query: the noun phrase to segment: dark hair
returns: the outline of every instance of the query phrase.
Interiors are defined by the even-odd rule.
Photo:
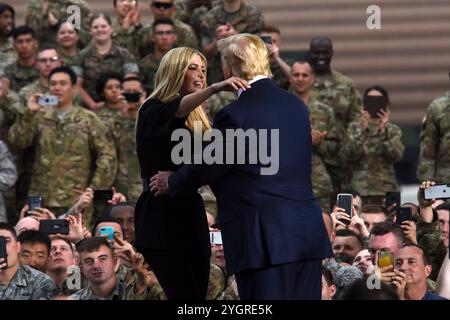
[[[280,35],[281,34],[280,29],[274,26],[269,25],[265,25],[260,31],[260,33],[276,33]]]
[[[444,203],[440,205],[435,208],[436,212],[438,210],[445,210],[450,212],[450,203]]]
[[[0,3],[0,14],[2,14],[6,11],[10,11],[12,13],[13,17],[14,20],[15,16],[15,11],[13,7],[8,4],[2,3]]]
[[[122,85],[123,81],[123,78],[121,74],[117,72],[113,71],[108,71],[110,72],[105,72],[100,74],[96,85],[96,91],[99,96],[104,101],[105,99],[103,93],[105,87],[108,81],[112,79],[118,80]]]
[[[4,222],[0,222],[0,230],[5,230],[10,232],[15,240],[17,241],[17,233],[13,226],[11,224]]]
[[[111,208],[109,211],[108,216],[110,217],[114,216],[112,215],[121,208],[131,208],[134,214],[135,207],[135,203],[129,202],[121,202],[123,203],[119,203],[111,207]]]
[[[383,206],[375,204],[370,204],[363,206],[363,208],[361,210],[361,214],[364,213],[371,214],[378,213],[382,213],[387,217],[388,217],[388,213],[386,208]]]
[[[354,198],[356,197],[360,197],[361,199],[361,195],[357,190],[351,189],[348,190],[341,193],[347,193],[352,194]]]
[[[400,226],[397,225],[389,222],[382,222],[374,225],[371,231],[371,236],[383,236],[389,233],[393,233],[397,240],[398,244],[399,248],[400,247],[405,243],[406,239],[404,235],[403,231]]]
[[[310,68],[312,76],[313,75],[315,74],[315,71],[311,62],[312,61],[306,60],[296,60],[292,65],[293,67],[293,65],[298,63],[299,64],[308,64]]]
[[[173,20],[168,18],[160,18],[162,19],[155,20],[152,25],[152,29],[154,30],[156,26],[161,24],[168,25],[172,25],[170,26],[175,27]]]
[[[58,53],[57,49],[53,46],[47,43],[43,43],[45,44],[39,46],[37,52],[38,54],[43,51],[50,50],[54,50]]]
[[[91,27],[93,22],[97,19],[102,18],[103,18],[107,21],[110,26],[112,26],[112,21],[109,15],[105,13],[95,13],[91,18],[89,22],[89,26]]]
[[[30,34],[31,35],[33,39],[37,39],[36,34],[34,30],[28,26],[24,25],[18,27],[13,30],[12,35],[13,39],[16,40],[19,36],[26,35]]]
[[[429,261],[430,261],[428,254],[426,252],[422,246],[412,243],[407,243],[403,245],[401,249],[404,248],[410,247],[414,247],[420,249],[422,253],[422,257],[424,265],[430,265]]]
[[[77,251],[81,254],[83,252],[92,252],[96,251],[100,249],[100,247],[105,246],[110,250],[111,254],[112,255],[113,255],[113,251],[108,242],[104,237],[94,237],[90,238],[87,238],[83,240],[79,243],[77,247]]]
[[[375,90],[381,93],[386,99],[388,103],[390,102],[389,97],[389,95],[386,89],[382,86],[377,84],[378,85],[374,85],[368,88],[364,91],[363,97],[366,97],[371,90]]]
[[[51,241],[48,235],[36,230],[26,230],[21,233],[18,237],[18,241],[22,244],[26,243],[33,244],[44,244],[47,248],[48,252],[47,250],[48,255],[50,255],[51,245]]]
[[[71,82],[72,85],[75,85],[77,81],[77,77],[75,73],[70,67],[66,66],[60,66],[62,67],[58,67],[52,70],[49,75],[48,77],[49,81],[53,75],[53,74],[58,73],[64,73],[68,75],[69,75]]]
[[[333,50],[333,46],[332,41],[329,37],[325,36],[316,36],[311,40],[310,45],[310,49],[313,45],[318,44],[325,44],[329,46],[330,46],[331,50]]]
[[[57,26],[56,24],[56,29],[59,33],[59,31],[62,25],[66,24],[67,23],[71,25],[72,25],[72,23],[66,20],[61,20],[63,21],[58,21]],[[73,29],[74,29],[77,34],[79,34],[79,30],[78,29],[74,27]]]
[[[121,225],[119,220],[118,219],[107,216],[108,217],[102,217],[96,220],[93,225],[92,228],[92,234],[95,235],[96,231],[97,228],[99,224],[104,223],[114,223],[118,224],[121,229]]]
[[[354,281],[349,287],[345,288],[340,297],[341,300],[399,300],[398,294],[395,289],[390,285],[380,281],[380,289],[369,289],[368,284],[371,281],[366,277]]]
[[[322,274],[325,279],[326,282],[328,286],[330,286],[334,284],[333,279],[333,275],[331,271],[325,268],[322,269]]]
[[[347,229],[336,230],[336,236],[334,237],[355,237],[362,248],[364,248],[364,243],[362,238],[358,234],[351,230]]]

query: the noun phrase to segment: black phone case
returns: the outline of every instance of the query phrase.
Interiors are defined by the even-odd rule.
[[[400,225],[405,221],[413,221],[411,209],[409,208],[399,208],[396,212],[396,223]]]
[[[338,196],[337,202],[337,206],[343,209],[345,209],[346,213],[350,216],[351,219],[352,215],[352,201],[351,197],[343,196]],[[344,224],[349,225],[350,223],[350,221],[346,220],[341,220]]]
[[[397,204],[397,208],[400,207],[401,203],[401,193],[399,192],[387,192],[385,196],[386,200],[385,201],[385,207],[388,208],[393,204],[395,203]]]
[[[7,257],[6,243],[6,239],[4,237],[0,237],[0,258],[2,258],[6,259]]]
[[[94,196],[93,200],[96,201],[104,201],[111,200],[111,199],[113,195],[113,191],[111,190],[94,190]]]
[[[41,220],[40,222],[39,231],[46,234],[69,234],[69,224],[67,220],[58,219],[56,220]]]

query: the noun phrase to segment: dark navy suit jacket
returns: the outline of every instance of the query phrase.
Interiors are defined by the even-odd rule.
[[[220,129],[225,135],[226,129],[279,129],[279,171],[274,175],[260,175],[262,164],[194,165],[185,165],[169,177],[169,189],[171,196],[187,189],[209,184],[217,198],[219,221],[223,239],[228,274],[254,268],[262,268],[274,265],[314,259],[321,259],[332,255],[330,243],[323,220],[321,210],[313,195],[311,180],[311,164],[312,150],[311,133],[308,110],[301,100],[286,91],[279,88],[269,79],[263,79],[256,82],[235,101],[220,111],[214,119],[213,128]],[[274,152],[274,146],[269,144],[270,150]]]

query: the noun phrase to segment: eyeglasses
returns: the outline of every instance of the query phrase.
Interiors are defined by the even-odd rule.
[[[168,10],[166,9],[170,9],[173,5],[173,3],[157,2],[153,2],[152,5],[154,8]]]
[[[169,36],[174,34],[174,31],[157,31],[153,33],[157,36],[162,36],[166,35]]]
[[[40,63],[51,63],[59,61],[59,57],[57,56],[52,56],[54,57],[46,58],[42,58],[36,60]]]

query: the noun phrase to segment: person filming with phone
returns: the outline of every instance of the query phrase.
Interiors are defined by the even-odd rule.
[[[382,86],[376,85],[366,89],[364,93],[364,109],[361,113],[361,121],[351,123],[348,129],[348,139],[343,148],[343,151],[352,167],[351,170],[352,176],[350,180],[349,188],[359,191],[363,199],[364,204],[381,204],[387,190],[398,190],[398,186],[395,175],[393,166],[394,162],[400,160],[403,154],[404,148],[401,129],[396,125],[389,122],[390,114],[389,108],[390,104],[388,92]]]
[[[76,82],[76,74],[68,67],[59,67],[52,70],[49,75],[49,89],[52,97],[43,102],[40,94],[35,94],[29,97],[27,106],[19,116],[9,131],[8,136],[10,143],[21,150],[33,144],[36,148],[36,159],[33,166],[29,195],[38,195],[46,199],[46,208],[58,215],[65,213],[74,203],[78,195],[74,190],[83,190],[89,186],[94,189],[105,189],[111,187],[116,171],[116,150],[109,132],[94,113],[78,106],[73,101]],[[90,217],[85,217],[85,222],[90,223]]]

